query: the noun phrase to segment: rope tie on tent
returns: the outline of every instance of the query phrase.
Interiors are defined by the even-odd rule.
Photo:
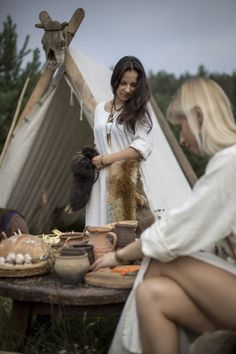
[[[74,90],[67,77],[65,76],[66,81],[68,85],[70,88],[70,98],[69,102],[72,107],[74,104],[74,93],[76,96],[76,94]],[[77,96],[80,96],[76,98],[78,98],[78,99],[80,103],[80,115],[79,120],[82,121],[83,119],[83,100],[81,96],[77,93]]]
[[[83,119],[83,101],[81,97],[80,102],[80,121],[84,120]]]
[[[73,90],[74,89],[70,88],[70,105],[73,106],[74,105],[74,101]]]

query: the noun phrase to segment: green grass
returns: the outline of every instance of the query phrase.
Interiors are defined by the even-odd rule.
[[[87,317],[86,315],[83,317],[75,316],[57,317],[35,316],[32,320],[29,337],[28,337],[25,349],[24,354],[103,354],[107,353],[118,320],[118,316],[102,317]],[[11,306],[11,301],[7,299],[0,297],[0,350],[7,350],[7,343],[11,337],[11,330],[9,321]]]

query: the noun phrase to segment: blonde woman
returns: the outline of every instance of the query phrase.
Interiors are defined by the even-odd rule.
[[[196,153],[209,155],[211,157],[204,174],[195,185],[191,195],[181,207],[170,212],[167,219],[156,223],[142,233],[141,239],[114,253],[110,253],[97,260],[93,266],[94,269],[110,266],[115,266],[144,256],[143,266],[137,277],[136,282],[125,307],[109,353],[179,354],[184,352],[180,349],[179,327],[192,331],[198,334],[223,329],[236,330],[236,163],[236,127],[230,103],[226,95],[216,82],[209,79],[195,78],[184,83],[170,105],[168,111],[169,119],[180,128],[180,143]]]

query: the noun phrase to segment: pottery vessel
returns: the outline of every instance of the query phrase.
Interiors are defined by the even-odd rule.
[[[88,256],[86,253],[80,252],[80,254],[78,255],[56,255],[55,257],[54,270],[56,274],[63,282],[63,283],[70,284],[77,284],[82,281],[86,273],[89,271],[90,265],[89,261]]]
[[[123,220],[125,221],[120,221],[116,223],[115,222],[114,231],[117,236],[117,240],[116,249],[118,249],[124,247],[135,240],[137,238],[136,231],[138,224],[139,223],[135,220]]]
[[[87,226],[86,229],[88,231],[89,235],[89,244],[92,244],[94,247],[94,254],[95,260],[99,257],[106,253],[113,251],[115,249],[117,241],[117,235],[113,232],[111,232],[112,228],[110,227]]]
[[[74,232],[72,233],[64,233],[60,234],[60,244],[63,246],[72,246],[78,244],[83,244],[88,242],[89,236],[88,238],[88,233],[84,232]]]
[[[81,250],[89,255],[88,256],[88,257],[90,264],[93,264],[95,260],[94,253],[94,248],[93,244],[75,244],[77,245],[73,245],[72,248],[76,251]]]

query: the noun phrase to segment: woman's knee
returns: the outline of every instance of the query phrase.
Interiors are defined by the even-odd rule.
[[[148,279],[144,280],[141,284],[140,283],[136,290],[136,298],[137,306],[145,304],[150,304],[153,300],[157,304],[162,302],[162,300],[167,300],[167,298],[173,296],[171,282],[169,279],[162,277],[158,277],[156,278]]]

